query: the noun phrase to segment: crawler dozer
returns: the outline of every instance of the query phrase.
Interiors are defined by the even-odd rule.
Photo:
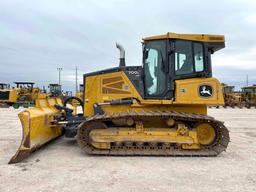
[[[49,87],[49,94],[47,94],[51,97],[60,97],[62,94],[62,90],[61,85],[57,84],[49,84],[48,89]]]
[[[227,85],[223,83],[222,86],[223,88],[222,89],[224,97],[224,108],[229,107],[233,107],[231,108],[237,107],[241,108],[243,107],[242,102],[242,96],[241,92],[238,92],[234,90],[235,86],[233,86]]]
[[[68,98],[72,96],[72,92],[70,91],[66,91],[65,94],[62,90],[62,86],[59,84],[49,84],[48,89],[49,87],[49,94],[48,92],[47,97],[58,97],[62,99],[62,101],[64,101]]]
[[[117,47],[120,51],[120,60],[119,67],[84,74],[84,89],[83,100],[75,97],[70,98],[63,103],[59,98],[37,99],[35,108],[23,111],[19,115],[23,129],[23,138],[19,148],[9,163],[17,163],[45,144],[63,134],[67,137],[76,139],[81,149],[87,154],[104,155],[132,155],[177,156],[202,156],[206,157],[215,156],[226,150],[229,142],[229,132],[222,122],[207,115],[207,106],[224,105],[221,83],[212,77],[211,54],[225,47],[224,35],[184,34],[168,33],[163,35],[143,38],[143,66],[125,66],[125,53],[123,47],[117,43]],[[77,100],[83,108],[83,114],[74,114],[72,109],[68,108],[67,104],[71,99]]]
[[[256,109],[256,86],[255,84],[251,86],[242,87],[242,101],[243,105],[247,108],[255,107]]]
[[[15,85],[16,83],[16,87],[14,87],[10,88],[10,85],[6,86],[3,86],[3,89],[0,89],[0,103],[1,103],[8,107],[13,106],[14,108],[18,108],[21,106],[26,107],[26,108],[34,104],[36,98],[46,98],[47,96],[46,94],[42,93],[40,89],[38,87],[34,87],[34,83],[30,82],[14,82]],[[1,83],[0,85],[1,87]]]
[[[28,106],[34,105],[36,99],[41,98],[46,98],[47,96],[46,94],[41,92],[41,91],[38,87],[34,87],[34,83],[32,82],[13,82],[16,84],[16,88],[15,89],[17,93],[18,97],[17,96],[17,101],[11,105],[15,108],[19,108],[21,106],[26,107],[30,107]]]

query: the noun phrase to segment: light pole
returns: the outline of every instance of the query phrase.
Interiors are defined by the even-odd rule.
[[[59,85],[61,85],[61,70],[62,72],[63,68],[57,68],[57,69],[59,72]]]
[[[78,70],[76,65],[76,92],[78,92],[78,78],[77,75],[78,77],[77,70]]]

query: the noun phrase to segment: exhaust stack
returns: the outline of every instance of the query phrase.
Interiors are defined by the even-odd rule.
[[[125,67],[126,63],[125,65],[125,51],[122,45],[118,43],[116,43],[116,47],[120,50],[120,58],[119,67]]]

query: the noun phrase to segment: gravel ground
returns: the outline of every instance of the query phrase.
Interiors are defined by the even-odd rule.
[[[10,157],[14,154],[20,143],[21,135],[21,126],[18,119],[17,113],[22,110],[6,109],[0,109],[0,118],[1,122],[0,129],[0,192],[13,191],[25,192],[30,191],[54,192],[55,191],[70,191],[74,192],[79,191],[94,191],[98,192],[105,191],[117,192],[132,191],[187,191],[225,191],[229,192],[244,191],[256,191],[256,109],[209,109],[209,114],[220,120],[224,121],[230,132],[231,141],[226,152],[215,158],[163,157],[101,157],[85,155],[79,148],[75,142],[61,138],[55,141],[34,154],[24,162],[12,165],[7,164]]]

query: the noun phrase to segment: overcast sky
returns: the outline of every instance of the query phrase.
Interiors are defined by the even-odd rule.
[[[0,0],[0,81],[6,82],[21,81],[33,81],[40,86],[58,82],[58,76],[57,67],[63,67],[62,80],[64,88],[74,90],[75,84],[75,65],[79,70],[79,79],[82,84],[82,73],[118,66],[119,51],[115,48],[115,42],[119,42],[126,48],[126,65],[141,65],[141,38],[147,36],[163,34],[168,32],[187,33],[225,34],[226,40],[226,48],[212,55],[214,76],[224,82],[238,86],[243,86],[246,82],[246,74],[249,74],[249,84],[256,84],[256,1],[250,0],[234,0],[230,1],[216,0],[212,1],[200,0],[187,1],[183,0],[176,1],[148,0],[107,0],[103,1],[89,0],[43,0],[39,1],[33,0]]]

